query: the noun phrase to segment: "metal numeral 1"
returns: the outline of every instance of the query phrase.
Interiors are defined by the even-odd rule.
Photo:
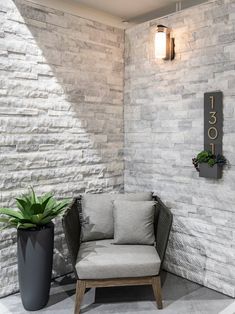
[[[215,154],[215,144],[214,143],[210,143],[211,149],[212,154]]]
[[[210,99],[211,108],[214,109],[214,96],[211,96],[209,97]]]

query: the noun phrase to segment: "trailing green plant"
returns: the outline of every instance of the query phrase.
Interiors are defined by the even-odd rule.
[[[40,229],[44,227],[49,223],[57,216],[62,213],[69,204],[69,200],[56,201],[51,193],[47,193],[41,196],[38,196],[37,197],[32,187],[28,193],[16,199],[16,203],[18,210],[11,209],[7,208],[0,208],[0,222],[3,223],[3,227],[0,230],[7,228],[34,229]]]
[[[211,167],[212,167],[216,164],[218,164],[222,166],[226,164],[227,162],[226,158],[223,155],[219,154],[215,155],[214,153],[213,155],[211,151],[201,151],[196,157],[192,159],[192,162],[197,171],[199,172],[199,164],[202,163],[206,163]]]

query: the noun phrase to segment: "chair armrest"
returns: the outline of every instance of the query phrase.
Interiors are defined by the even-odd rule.
[[[80,222],[79,215],[81,207],[81,197],[78,197],[74,199],[73,200],[64,214],[62,220],[62,224],[64,231],[65,235],[65,239],[68,247],[69,255],[71,259],[72,266],[77,280],[78,278],[76,268],[75,269],[77,257],[80,246],[81,225]]]
[[[161,267],[162,267],[164,259],[170,233],[172,225],[173,217],[173,216],[170,210],[165,205],[157,195],[153,195],[153,199],[158,202],[157,203],[156,208],[157,208],[157,212],[155,216],[155,228],[156,248],[158,253],[161,261]]]

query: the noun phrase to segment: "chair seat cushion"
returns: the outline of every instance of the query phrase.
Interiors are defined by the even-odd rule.
[[[158,275],[161,262],[157,252],[154,246],[142,245],[114,245],[112,240],[100,240],[96,241],[90,241],[81,243],[76,265],[76,268],[79,279],[97,279],[120,278],[151,276]]]

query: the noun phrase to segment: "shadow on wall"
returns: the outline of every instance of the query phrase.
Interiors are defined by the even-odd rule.
[[[123,43],[123,31],[51,9],[40,6],[25,1],[17,0],[9,4],[6,26],[6,40],[8,59],[11,58],[13,72],[7,88],[11,89],[12,107],[21,107],[21,116],[17,131],[19,138],[15,140],[17,156],[21,162],[20,170],[31,171],[30,175],[20,183],[20,188],[32,183],[41,186],[40,190],[51,190],[62,197],[77,194],[85,190],[120,189],[123,183],[122,177],[123,163],[122,157],[123,143]]]
[[[2,140],[0,146],[0,164],[2,165],[0,187],[0,196],[1,206],[14,206],[14,197],[24,192],[29,185],[34,185],[36,193],[53,192],[58,198],[72,197],[86,191],[110,191],[123,189],[123,69],[124,33],[120,30],[55,10],[22,0],[9,0],[0,2],[0,24],[3,30],[0,34],[0,100],[1,104],[0,117],[0,125]],[[15,235],[8,231],[3,236],[3,248],[11,245],[11,250],[6,255],[6,266],[11,282],[2,281],[0,287],[1,295],[17,290],[15,246]],[[56,220],[54,269],[56,276],[66,269],[67,261],[66,255],[67,249],[63,239],[60,222]],[[7,262],[10,258],[12,262],[10,268]],[[5,259],[1,263],[5,267]]]

